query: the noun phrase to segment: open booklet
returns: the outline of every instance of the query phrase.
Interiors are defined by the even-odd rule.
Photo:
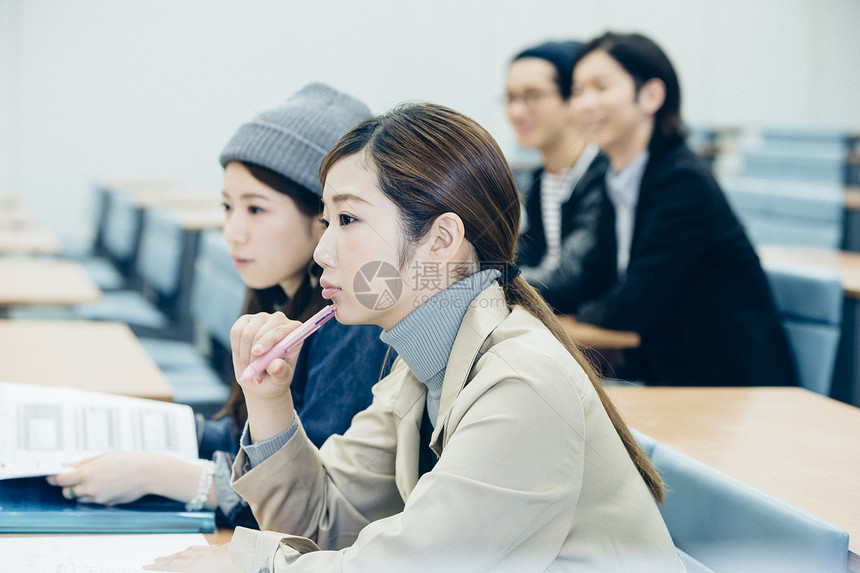
[[[44,476],[68,471],[74,462],[111,450],[138,450],[159,452],[192,461],[197,459],[196,428],[192,409],[184,405],[57,387],[0,382],[0,533],[51,533],[74,532],[104,533],[171,532],[209,532],[214,530],[214,513],[210,511],[187,511],[183,503],[150,495],[129,504],[107,507],[63,498],[61,488],[49,485]]]
[[[71,463],[111,450],[138,450],[159,452],[190,460],[198,458],[194,413],[189,406],[109,394],[49,386],[0,382],[0,479],[56,474],[69,470]]]

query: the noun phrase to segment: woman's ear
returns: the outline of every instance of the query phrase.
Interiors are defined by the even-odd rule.
[[[652,116],[656,114],[664,104],[666,97],[666,87],[663,81],[657,78],[652,78],[647,81],[640,87],[637,99],[641,110],[645,113]]]
[[[428,245],[429,245],[429,257],[439,262],[459,262],[461,258],[461,250],[467,242],[465,238],[465,228],[461,219],[457,214],[449,212],[437,217],[430,230]]]

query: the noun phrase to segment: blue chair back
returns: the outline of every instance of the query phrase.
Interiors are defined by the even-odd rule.
[[[132,272],[138,247],[141,229],[141,222],[140,211],[131,195],[123,192],[107,193],[106,202],[106,217],[103,240],[106,253],[122,272],[127,275]]]
[[[140,241],[140,250],[136,267],[137,273],[144,283],[155,290],[162,298],[175,296],[179,288],[182,260],[185,244],[185,233],[178,219],[167,209],[157,206],[151,206],[143,211],[143,228]]]
[[[827,149],[833,152],[845,152],[850,148],[852,135],[841,129],[789,127],[769,127],[762,130],[761,134],[762,140],[766,145],[777,145],[792,146],[796,148],[808,148]]]
[[[663,444],[657,444],[651,458],[667,485],[667,491],[661,513],[676,546],[701,564],[721,573],[747,572],[766,573],[801,573],[844,572],[847,566],[848,550],[848,536],[847,532]]]
[[[650,459],[658,442],[653,438],[635,429],[629,428],[632,434],[639,444],[648,458]]]
[[[682,550],[678,549],[678,553],[684,563],[688,573],[714,573],[713,570],[706,566],[690,555]],[[633,428],[629,428],[632,434],[642,448],[647,457],[650,459],[658,443],[655,439]]]
[[[741,173],[744,176],[839,185],[845,185],[846,171],[845,150],[835,153],[827,148],[807,147],[797,148],[766,147],[744,151]]]
[[[731,205],[746,229],[747,233],[754,245],[778,244],[835,249],[840,248],[843,242],[845,210],[843,188],[839,186],[779,181],[761,178],[738,177],[722,179],[720,183]]]
[[[210,230],[201,233],[191,298],[191,309],[194,319],[209,335],[226,349],[230,349],[230,329],[241,313],[245,297],[246,287],[232,261],[226,241],[220,231]]]
[[[834,273],[801,265],[773,264],[764,264],[764,269],[796,361],[801,386],[826,396],[831,392],[837,353],[841,336],[844,298],[841,278]]]
[[[824,183],[845,186],[848,172],[847,160],[850,138],[846,132],[838,130],[790,128],[769,128],[762,131],[761,138],[756,144],[742,150],[742,161],[741,174],[747,176],[783,180]]]
[[[688,133],[686,141],[691,150],[695,153],[706,163],[712,168],[720,152],[721,145],[719,132],[711,126],[699,124],[688,125]]]

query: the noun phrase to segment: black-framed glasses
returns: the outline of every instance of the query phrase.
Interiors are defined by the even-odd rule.
[[[545,99],[551,97],[560,97],[560,94],[558,90],[528,90],[520,94],[507,93],[502,95],[501,100],[506,105],[511,105],[519,101],[520,102],[529,107],[533,106]]]

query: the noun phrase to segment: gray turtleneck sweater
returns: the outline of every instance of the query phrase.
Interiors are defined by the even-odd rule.
[[[474,274],[450,286],[419,306],[391,329],[382,333],[380,337],[382,341],[392,346],[414,374],[427,388],[426,406],[429,418],[434,427],[438,416],[443,382],[448,360],[456,337],[465,314],[474,298],[500,276],[499,270],[488,269]],[[292,425],[277,436],[266,441],[250,444],[247,421],[240,442],[248,457],[250,467],[255,467],[280,449],[294,434],[298,428],[298,416]]]
[[[391,329],[382,333],[380,339],[394,348],[413,373],[427,388],[427,407],[429,418],[434,428],[438,414],[444,377],[449,357],[457,334],[470,303],[500,275],[500,271],[488,269],[474,274],[454,284],[431,298],[408,315]]]

